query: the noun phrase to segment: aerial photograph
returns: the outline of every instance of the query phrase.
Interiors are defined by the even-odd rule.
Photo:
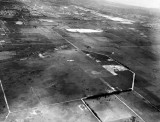
[[[160,0],[0,0],[0,122],[160,122]]]

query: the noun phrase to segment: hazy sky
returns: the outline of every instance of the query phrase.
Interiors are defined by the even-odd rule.
[[[144,7],[151,8],[159,8],[160,10],[160,0],[106,0],[108,1],[115,2],[119,3],[132,5]]]

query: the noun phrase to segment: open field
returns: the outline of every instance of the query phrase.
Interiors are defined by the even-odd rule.
[[[160,56],[159,49],[159,37],[158,33],[160,29],[153,24],[154,21],[158,23],[159,19],[158,15],[147,14],[144,9],[138,14],[136,9],[135,14],[131,13],[125,13],[124,11],[132,8],[126,7],[123,11],[122,7],[118,7],[114,4],[103,4],[109,8],[99,10],[96,7],[96,0],[94,3],[81,0],[81,2],[70,0],[71,1],[55,0],[13,0],[15,1],[0,0],[0,121],[11,122],[73,122],[107,122],[111,121],[116,122],[160,122],[159,109],[160,104],[159,73],[160,66],[159,65]],[[149,20],[150,16],[154,19]],[[103,5],[97,4],[98,7]],[[110,11],[106,12],[110,8]]]

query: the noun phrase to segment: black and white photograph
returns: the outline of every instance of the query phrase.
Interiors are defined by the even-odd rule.
[[[160,122],[160,0],[0,0],[0,122]]]

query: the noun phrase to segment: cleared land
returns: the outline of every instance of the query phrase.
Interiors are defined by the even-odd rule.
[[[0,78],[1,82],[0,93],[0,121],[11,122],[15,121],[18,122],[24,121],[35,122],[57,122],[61,121],[68,122],[94,122],[98,121],[131,122],[159,122],[159,93],[158,84],[157,80],[148,81],[149,73],[154,69],[155,73],[154,75],[158,74],[158,51],[155,55],[150,49],[154,47],[158,48],[158,42],[152,44],[148,39],[148,32],[144,32],[144,25],[140,24],[140,20],[138,20],[114,14],[97,11],[93,4],[92,7],[84,6],[83,0],[80,4],[75,5],[74,1],[65,1],[62,0],[56,1],[33,0],[5,1],[0,0]],[[137,74],[136,81],[134,71]],[[105,115],[109,112],[109,116]]]

